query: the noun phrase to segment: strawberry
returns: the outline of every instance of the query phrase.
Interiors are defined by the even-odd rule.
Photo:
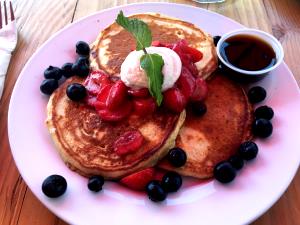
[[[148,88],[134,89],[130,88],[132,89],[128,89],[128,94],[131,96],[141,98],[146,98],[150,96],[150,94]]]
[[[132,110],[132,102],[127,100],[117,108],[113,110],[110,110],[102,105],[101,103],[95,106],[98,114],[103,121],[107,121],[112,122],[120,121],[124,119],[129,116]]]
[[[97,95],[100,90],[104,85],[111,84],[111,82],[108,75],[101,71],[93,71],[86,79],[84,83],[84,85],[86,88],[89,94],[93,95]]]
[[[142,146],[144,139],[144,138],[140,131],[136,130],[132,130],[134,131],[128,131],[121,135],[114,143],[114,151],[115,151],[117,155],[121,156],[129,154],[136,151],[137,150]]]
[[[186,46],[184,50],[186,52],[184,53],[190,54],[192,58],[192,62],[195,63],[199,61],[203,58],[203,56],[202,52],[201,52],[198,50],[194,48],[187,46]]]
[[[194,92],[191,97],[190,100],[193,101],[202,101],[207,97],[208,91],[208,87],[206,81],[199,77],[197,77],[195,82],[196,86]]]
[[[138,115],[142,116],[146,115],[151,114],[155,111],[157,106],[155,100],[152,98],[148,98],[146,99],[134,99],[133,102],[134,108],[134,112]]]
[[[162,181],[163,176],[166,174],[166,171],[158,168],[155,169],[154,180],[161,181]]]
[[[178,88],[171,88],[169,89],[163,93],[163,103],[165,107],[176,113],[179,113],[184,110],[185,107],[187,103],[187,101],[185,97],[182,93]]]
[[[127,96],[127,86],[120,80],[117,81],[117,82],[113,84],[112,88],[111,88],[108,96],[106,102],[106,107],[111,110],[115,109],[118,107],[126,100]]]
[[[185,97],[188,100],[194,92],[195,86],[195,79],[188,69],[186,67],[182,67],[181,75],[180,76],[176,83],[177,86]]]
[[[109,94],[112,87],[112,84],[108,84],[108,85],[103,86],[100,90],[97,96],[96,100],[93,105],[96,109],[97,110],[105,109],[106,107],[106,102]]]
[[[130,188],[131,189],[140,191],[144,191],[147,185],[150,181],[154,179],[154,176],[155,172],[154,168],[148,168],[132,174],[125,177],[120,180],[120,183]]]

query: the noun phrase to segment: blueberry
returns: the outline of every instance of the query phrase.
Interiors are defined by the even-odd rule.
[[[58,88],[58,81],[54,79],[46,79],[41,83],[40,87],[40,91],[45,94],[47,95],[51,95],[54,91],[55,90]]]
[[[193,102],[192,105],[192,109],[194,114],[198,116],[202,116],[203,115],[207,112],[207,108],[205,104],[206,103],[200,102]]]
[[[176,192],[181,187],[182,183],[182,179],[180,175],[178,173],[174,172],[168,172],[163,176],[162,181],[162,185],[163,189],[167,192]]]
[[[65,63],[62,67],[61,69],[62,73],[65,78],[68,78],[74,75],[73,71],[72,70],[73,63]]]
[[[89,74],[90,70],[90,69],[87,63],[86,64],[86,60],[85,57],[83,61],[83,58],[79,57],[77,61],[73,64],[72,69],[73,73],[79,76],[80,77],[85,77]]]
[[[89,67],[90,64],[89,57],[82,56],[78,57],[79,58],[75,61],[78,63],[86,63]]]
[[[219,163],[214,167],[214,171],[213,171],[215,179],[222,183],[228,183],[232,181],[233,181],[236,176],[236,171],[232,165],[228,162],[226,161],[224,161]]]
[[[61,69],[57,67],[50,66],[44,71],[44,75],[45,79],[53,79],[58,80],[62,77],[62,73]]]
[[[266,97],[266,93],[265,89],[259,86],[254,86],[256,87],[252,87],[248,92],[248,97],[250,102],[253,103],[257,103],[263,101]]]
[[[85,42],[84,41],[80,41],[76,43],[76,52],[77,54],[86,56],[90,54],[90,49],[89,45]]]
[[[176,147],[172,149],[168,152],[167,160],[168,158],[169,163],[175,167],[179,167],[183,166],[186,162],[187,158],[185,151],[180,148]]]
[[[162,187],[158,181],[154,180],[155,181],[150,181],[147,186],[146,189],[147,194],[150,200],[155,201],[153,202],[158,202],[166,200],[167,194]]]
[[[98,192],[102,190],[102,187],[104,183],[104,178],[101,176],[93,176],[89,178],[88,183],[88,188],[89,190],[94,192]]]
[[[242,143],[238,151],[241,157],[245,160],[250,160],[255,159],[258,153],[258,147],[254,142],[250,141],[245,141],[247,142]]]
[[[272,124],[269,120],[265,119],[256,119],[253,124],[252,129],[253,134],[258,137],[265,138],[270,137],[273,131],[273,128]]]
[[[265,119],[270,120],[274,117],[274,113],[273,109],[267,106],[262,106],[258,107],[255,111],[254,114],[257,119],[261,118]]]
[[[56,198],[64,194],[67,188],[67,183],[64,177],[63,177],[59,175],[51,175],[44,180],[42,186],[42,190],[45,195],[51,198]]]
[[[244,164],[243,158],[239,155],[234,155],[230,157],[228,161],[236,170],[239,170],[243,168]]]
[[[214,44],[216,47],[218,43],[221,38],[221,36],[214,36],[213,38]]]
[[[67,96],[72,100],[75,101],[79,101],[85,98],[86,94],[86,88],[81,84],[77,83],[73,83],[69,85],[68,84],[66,91]]]

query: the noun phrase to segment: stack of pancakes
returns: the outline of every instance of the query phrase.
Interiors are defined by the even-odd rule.
[[[70,168],[85,176],[96,175],[101,175],[108,179],[117,179],[145,168],[157,165],[168,170],[173,170],[183,175],[191,176],[199,178],[208,178],[212,176],[213,168],[217,163],[228,158],[235,153],[238,147],[242,142],[251,138],[250,127],[252,120],[252,108],[242,88],[237,84],[228,79],[223,75],[213,73],[217,66],[217,58],[214,45],[211,36],[190,23],[157,14],[139,14],[131,16],[140,19],[148,24],[152,32],[153,40],[159,41],[163,43],[173,43],[181,39],[186,39],[190,45],[203,53],[203,59],[196,64],[200,76],[207,80],[209,89],[208,96],[205,102],[207,106],[207,113],[201,117],[195,116],[188,108],[180,114],[174,114],[161,110],[142,118],[132,115],[120,122],[114,123],[108,123],[101,120],[95,111],[84,104],[71,101],[65,94],[67,85],[74,82],[83,83],[83,78],[72,78],[68,80],[51,95],[47,108],[47,125],[50,133],[62,158]],[[101,32],[96,41],[92,44],[91,65],[93,70],[102,70],[111,75],[118,75],[123,61],[130,51],[135,50],[135,41],[131,35],[114,22]],[[142,133],[146,141],[144,145],[137,152],[121,157],[113,152],[113,143],[116,138],[127,131],[137,129]],[[163,158],[173,146],[181,147],[187,154],[187,162],[182,168],[174,168]]]

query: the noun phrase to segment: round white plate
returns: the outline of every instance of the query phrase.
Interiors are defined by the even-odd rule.
[[[30,59],[20,75],[13,92],[9,108],[8,123],[9,138],[12,152],[18,168],[23,178],[37,198],[54,213],[71,224],[88,224],[131,225],[135,224],[152,225],[164,225],[203,224],[207,225],[226,224],[232,225],[249,223],[266,211],[279,198],[289,185],[298,167],[300,158],[300,115],[300,96],[298,88],[293,76],[286,65],[282,64],[267,78],[258,84],[267,88],[268,98],[261,104],[266,104],[272,107],[276,114],[273,120],[274,130],[272,137],[266,140],[257,140],[260,151],[257,159],[247,164],[237,177],[235,181],[228,185],[222,185],[215,181],[202,182],[193,180],[185,179],[183,188],[177,194],[170,194],[165,202],[161,204],[157,204],[150,201],[145,194],[133,192],[113,182],[106,182],[103,192],[95,194],[90,192],[86,187],[87,179],[82,177],[68,169],[58,155],[44,122],[46,117],[46,106],[48,98],[40,93],[39,86],[43,78],[43,71],[49,65],[61,66],[65,62],[74,61],[76,57],[74,46],[79,39],[90,43],[95,40],[100,30],[114,21],[118,12],[122,9],[126,15],[145,12],[157,12],[191,22],[213,35],[220,35],[231,30],[244,27],[236,22],[223,16],[198,8],[182,5],[159,3],[125,5],[96,13],[68,26],[48,40]],[[61,174],[67,179],[68,185],[67,191],[63,197],[56,199],[49,199],[41,192],[41,185],[44,179],[51,174]]]

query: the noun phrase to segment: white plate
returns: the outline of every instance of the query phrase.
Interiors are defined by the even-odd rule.
[[[41,202],[57,215],[66,221],[73,224],[124,224],[164,225],[169,224],[175,225],[190,224],[242,224],[249,223],[266,211],[279,198],[289,185],[299,165],[300,153],[299,147],[300,143],[300,96],[298,88],[293,76],[286,65],[282,64],[267,78],[258,84],[267,88],[268,96],[263,103],[272,107],[276,114],[273,120],[274,130],[273,136],[265,141],[257,140],[260,151],[257,159],[247,165],[238,175],[235,181],[229,185],[222,185],[214,181],[204,182],[184,180],[185,186],[176,194],[170,194],[165,202],[161,204],[152,203],[144,194],[135,193],[115,183],[107,182],[104,187],[104,191],[94,195],[86,187],[87,180],[68,169],[62,161],[56,151],[45,124],[47,98],[40,93],[39,86],[43,78],[43,71],[49,65],[55,65],[59,66],[68,61],[74,61],[75,57],[74,45],[79,40],[84,40],[88,42],[95,40],[99,32],[116,18],[117,13],[122,9],[126,15],[134,13],[151,12],[158,12],[192,22],[213,35],[221,34],[243,26],[223,16],[198,8],[182,5],[159,3],[149,3],[147,4],[135,4],[108,9],[97,13],[68,26],[48,40],[30,59],[20,75],[13,92],[9,108],[8,123],[9,138],[13,155],[19,170],[26,183]],[[41,185],[44,179],[51,174],[61,174],[67,179],[68,185],[67,191],[63,197],[56,199],[50,199],[42,194]]]

